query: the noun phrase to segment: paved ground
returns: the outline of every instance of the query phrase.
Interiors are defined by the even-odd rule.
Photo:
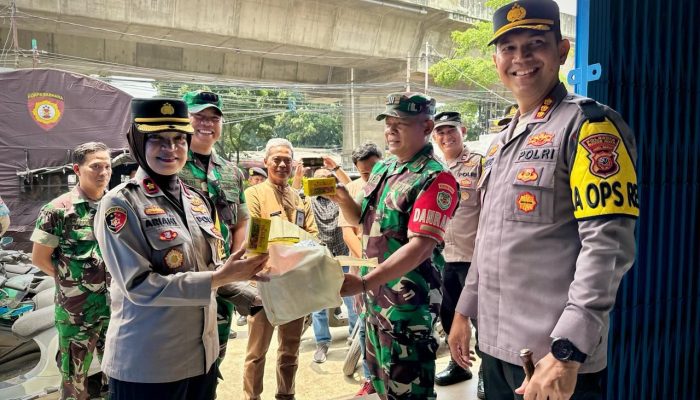
[[[312,361],[315,345],[311,328],[307,331],[302,339],[300,351],[300,359],[296,382],[297,400],[343,400],[352,398],[361,385],[360,367],[353,377],[345,377],[342,372],[342,365],[348,347],[346,341],[348,335],[346,327],[331,328],[333,340],[328,356],[328,360],[322,364],[317,364]],[[225,380],[218,386],[219,399],[242,399],[242,380],[243,362],[247,340],[247,334],[246,327],[236,327],[238,331],[238,337],[230,341],[226,358],[222,366],[222,373]],[[476,400],[476,372],[472,380],[460,384],[447,387],[437,387],[438,400]],[[277,343],[275,334],[268,356],[265,371],[263,399],[273,399],[276,386],[275,377],[275,363]],[[449,360],[449,353],[444,345],[440,351],[436,370],[441,371],[447,364]],[[478,368],[478,360],[474,372]]]
[[[360,387],[361,379],[359,365],[354,377],[345,377],[342,372],[342,366],[347,349],[347,327],[331,328],[333,340],[326,363],[320,364],[314,363],[312,359],[315,348],[312,330],[308,330],[302,339],[299,368],[296,381],[296,396],[298,400],[342,400],[351,399]],[[230,340],[226,358],[222,366],[224,381],[220,383],[218,390],[218,398],[224,400],[233,400],[242,399],[242,377],[247,335],[246,327],[235,327],[238,331],[237,338]],[[479,359],[477,359],[472,380],[448,387],[436,387],[439,400],[476,400],[476,372],[478,368]],[[275,334],[268,356],[265,371],[263,400],[273,400],[275,391],[275,361],[277,345]],[[437,371],[443,370],[449,360],[449,354],[444,344],[440,350],[437,362]],[[58,397],[56,393],[42,397],[42,400],[54,400]]]

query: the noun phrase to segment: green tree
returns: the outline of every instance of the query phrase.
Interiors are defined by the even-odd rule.
[[[492,58],[493,50],[488,44],[493,34],[493,24],[489,21],[480,21],[464,31],[455,31],[451,33],[454,49],[453,57],[442,59],[430,67],[429,73],[438,85],[446,87],[453,87],[464,84],[468,89],[479,90],[494,88],[499,81],[497,72],[493,64]],[[482,100],[469,100],[449,103],[441,108],[445,111],[459,111],[462,115],[463,122],[467,129],[467,140],[477,140],[480,134],[486,133],[489,119],[496,117],[510,103],[501,96],[495,94],[489,98]],[[488,0],[485,5],[494,10],[510,2],[510,0]]]
[[[342,143],[342,113],[339,105],[333,105],[325,110],[313,111],[304,111],[279,115],[275,118],[276,122],[275,130],[276,136],[285,137],[293,143],[302,147],[323,147],[328,148],[341,147]]]

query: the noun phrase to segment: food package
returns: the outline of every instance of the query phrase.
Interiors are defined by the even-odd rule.
[[[306,196],[316,196],[331,195],[335,195],[336,191],[336,179],[333,177],[328,177],[326,178],[308,178],[303,181],[303,191]]]

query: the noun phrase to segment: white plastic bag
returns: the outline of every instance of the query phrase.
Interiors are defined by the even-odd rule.
[[[326,247],[318,244],[308,245],[299,244],[295,245],[276,243],[271,243],[268,248],[269,254],[269,282],[257,282],[265,311],[268,319],[272,325],[280,325],[300,318],[312,312],[340,306],[342,302],[340,291],[344,277],[340,263],[335,259]]]

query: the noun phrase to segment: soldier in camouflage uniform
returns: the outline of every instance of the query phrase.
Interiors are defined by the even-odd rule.
[[[73,153],[73,168],[80,182],[69,192],[53,200],[41,209],[31,239],[34,243],[32,254],[32,262],[56,280],[55,305],[55,319],[59,337],[59,368],[62,374],[61,399],[88,399],[87,376],[95,349],[100,360],[104,349],[104,339],[110,315],[107,289],[109,278],[93,230],[93,223],[98,203],[104,194],[111,176],[110,152],[105,144],[92,142],[78,146]]]
[[[385,136],[392,156],[376,164],[360,196],[354,202],[342,188],[335,197],[349,222],[360,221],[363,231],[363,250],[365,258],[378,258],[379,265],[370,272],[366,267],[362,272],[362,277],[346,274],[341,294],[345,296],[364,292],[368,311],[366,356],[375,389],[383,399],[435,399],[434,384],[436,354],[438,343],[433,333],[441,301],[441,273],[444,263],[441,253],[446,225],[453,215],[458,202],[458,191],[455,179],[434,157],[432,145],[427,142],[435,124],[432,120],[435,101],[425,95],[414,93],[398,93],[388,95],[386,111],[378,116],[377,120],[385,119]]]
[[[205,91],[193,91],[185,94],[183,98],[188,108],[190,123],[194,130],[191,141],[186,164],[179,174],[180,179],[187,184],[208,194],[215,206],[221,220],[220,227],[226,245],[224,251],[227,256],[241,246],[246,234],[247,222],[249,218],[243,191],[244,175],[236,165],[224,159],[216,153],[214,145],[221,135],[223,119],[222,100],[217,94]],[[220,349],[220,359],[224,358],[235,306],[241,315],[248,315],[250,307],[256,300],[256,292],[246,284],[238,282],[222,288],[217,297],[217,314]]]

